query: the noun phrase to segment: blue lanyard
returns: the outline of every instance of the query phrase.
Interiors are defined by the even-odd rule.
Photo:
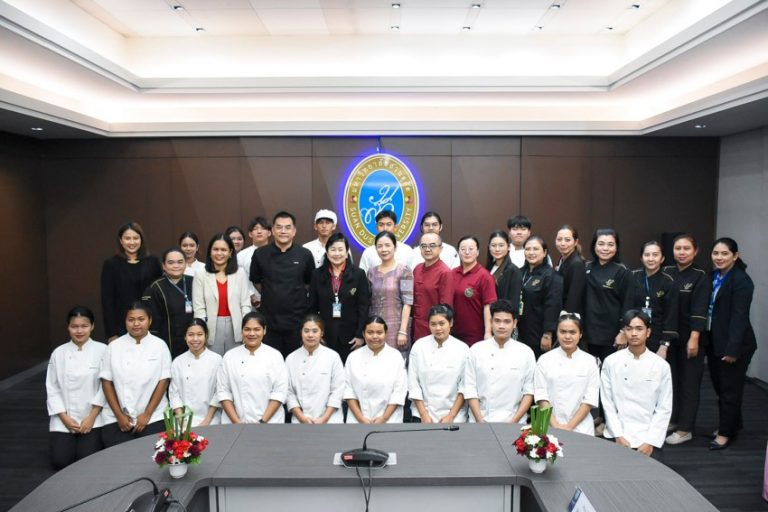
[[[186,281],[182,275],[181,281],[183,285],[183,290],[167,276],[166,277],[169,283],[183,295],[186,301],[190,300],[187,296]]]
[[[712,293],[710,297],[708,309],[708,317],[711,319],[715,301],[718,292],[720,288],[730,273],[730,269],[726,274],[721,276],[719,272],[715,272],[713,279],[713,289]]]

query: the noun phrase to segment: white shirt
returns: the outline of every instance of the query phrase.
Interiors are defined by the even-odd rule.
[[[456,268],[461,264],[457,250],[449,244],[442,242],[442,250],[439,258],[451,269]],[[419,264],[425,261],[421,254],[420,246],[413,246],[412,256],[409,268],[414,269]]]
[[[534,376],[534,398],[536,402],[543,400],[549,401],[554,409],[555,420],[562,424],[566,423],[571,419],[582,404],[588,404],[593,407],[598,407],[600,380],[596,358],[577,348],[570,359],[562,348],[558,347],[543,354],[538,360]],[[590,435],[594,435],[594,421],[590,413],[574,428],[574,432]]]
[[[446,339],[441,348],[431,334],[416,341],[411,348],[408,367],[409,395],[412,400],[421,400],[433,421],[438,421],[449,413],[457,398],[462,386],[466,364],[470,354],[469,347],[463,342],[451,336]],[[454,423],[462,423],[467,421],[467,413],[465,403],[454,418]],[[419,412],[414,404],[411,409],[414,416],[419,417]]]
[[[402,423],[403,417],[403,406],[407,391],[407,377],[403,357],[399,351],[385,344],[379,354],[375,355],[366,345],[350,353],[347,359],[345,369],[345,388],[343,399],[348,400],[353,399],[358,401],[363,415],[371,419],[383,415],[387,406],[394,403],[398,406],[389,419],[387,423]],[[354,415],[350,410],[347,415],[347,423],[358,423]]]
[[[378,255],[375,246],[371,246],[365,249],[361,257],[359,268],[366,272],[371,268],[373,268],[381,264],[381,260]],[[404,243],[398,242],[396,246],[395,257],[396,262],[405,266],[412,270],[412,267],[410,266],[413,255],[413,249]]]
[[[509,256],[513,264],[519,268],[523,268],[525,266],[526,262],[525,256],[523,248],[517,249],[510,243]]]
[[[474,344],[470,349],[470,355],[465,372],[463,393],[466,400],[474,398],[479,399],[482,416],[486,422],[510,422],[517,411],[524,395],[533,395],[533,379],[536,362],[532,349],[526,345],[511,339],[506,342],[502,350],[493,337]],[[475,422],[476,418],[470,413],[469,418],[470,422]],[[524,423],[526,419],[524,414],[519,423]]]
[[[130,335],[126,334],[110,342],[104,353],[101,372],[98,377],[112,382],[120,405],[125,413],[135,422],[136,417],[144,412],[159,381],[171,378],[171,356],[166,342],[150,333],[137,343]],[[162,420],[164,411],[168,406],[168,399],[164,393],[162,398],[152,414],[149,423]],[[105,425],[117,422],[114,413],[107,404],[102,411]]]
[[[319,239],[316,239],[311,241],[304,244],[303,247],[309,250],[312,252],[316,268],[320,268],[322,265],[325,258],[326,252],[325,244],[321,243]],[[352,253],[349,249],[348,254],[349,258],[352,259]]]
[[[196,259],[189,265],[185,265],[184,274],[193,277],[198,271],[205,270],[205,264]]]
[[[170,406],[174,409],[179,408],[185,405],[193,411],[193,426],[197,426],[204,420],[208,413],[209,406],[220,407],[220,403],[216,399],[216,378],[222,359],[220,355],[206,348],[197,359],[189,350],[173,360],[171,368],[171,383],[169,389],[169,398]],[[220,411],[216,411],[210,425],[220,424]]]
[[[249,296],[256,296],[256,300],[260,302],[261,295],[250,280],[250,270],[252,257],[256,249],[259,249],[254,245],[253,245],[241,250],[237,255],[238,266],[244,270],[248,283],[248,288]]]
[[[222,364],[217,377],[217,397],[220,402],[226,400],[232,401],[239,418],[243,423],[259,423],[271,399],[285,404],[288,387],[288,381],[285,363],[279,351],[263,343],[252,354],[243,344],[230,350],[224,355]],[[285,416],[283,407],[279,407],[268,423],[284,423]],[[232,423],[227,414],[223,412],[221,423],[226,424]]]
[[[314,351],[312,355],[302,346],[287,356],[286,361],[289,385],[286,404],[288,411],[300,406],[305,416],[317,418],[323,415],[329,406],[337,409],[331,416],[328,423],[343,423],[343,413],[341,407],[345,384],[344,368],[340,357],[337,352],[320,344]],[[293,415],[291,423],[299,423],[298,419]]]
[[[647,349],[637,358],[626,348],[607,357],[604,362],[601,374],[601,393],[606,422],[605,437],[611,438],[624,437],[634,449],[645,443],[660,448],[664,443],[672,409],[672,388],[670,368],[668,363],[656,354]]]
[[[46,380],[47,400],[47,409],[50,416],[49,431],[70,433],[59,417],[58,413],[65,413],[79,423],[90,413],[94,405],[104,407],[106,403],[101,387],[99,375],[102,358],[107,345],[89,339],[83,344],[81,349],[72,341],[58,347],[54,350],[49,361]],[[93,425],[94,429],[103,425],[103,418],[99,413]]]

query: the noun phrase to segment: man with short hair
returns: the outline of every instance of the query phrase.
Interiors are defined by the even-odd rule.
[[[649,317],[639,309],[631,309],[623,317],[623,332],[627,339],[627,349],[620,350],[608,356],[604,361],[601,374],[601,396],[606,422],[604,437],[615,439],[616,444],[635,450],[647,456],[659,459],[669,423],[672,409],[672,384],[669,363],[645,346],[651,332]]]
[[[271,227],[268,220],[262,216],[256,216],[248,223],[248,234],[251,241],[252,245],[240,251],[237,255],[238,266],[244,270],[247,277],[249,277],[252,258],[255,250],[266,245],[269,241],[270,231]],[[260,303],[261,295],[249,281],[249,291],[251,302],[254,307],[258,307]]]
[[[518,307],[509,300],[501,299],[490,305],[493,337],[476,343],[470,347],[470,358],[466,366],[463,393],[471,412],[470,421],[481,423],[487,422],[524,423],[529,409],[533,402],[534,384],[534,375],[536,363],[534,354],[530,347],[511,338],[517,319]]]
[[[509,231],[510,241],[510,247],[509,256],[512,262],[521,269],[525,266],[524,243],[531,234],[532,223],[528,217],[521,215],[509,217],[507,223],[507,227]]]
[[[322,264],[325,258],[326,250],[325,246],[327,241],[333,233],[337,224],[337,215],[332,210],[326,209],[321,209],[315,214],[314,231],[318,234],[316,239],[304,244],[304,248],[308,249],[313,255],[315,263],[315,267],[319,268]]]
[[[422,217],[420,227],[422,234],[433,233],[438,235],[442,238],[443,223],[439,214],[434,211],[428,211]],[[453,246],[443,241],[440,253],[440,259],[451,269],[458,267],[460,263],[458,252]],[[413,256],[411,263],[411,268],[415,269],[418,264],[424,262],[419,245],[414,247]]]
[[[285,357],[301,345],[300,324],[309,307],[307,290],[314,268],[314,259],[310,251],[294,243],[296,233],[295,216],[289,212],[281,211],[274,216],[272,228],[273,242],[254,252],[250,269],[250,280],[262,294],[261,310],[267,318],[267,330],[264,342],[280,351]]]
[[[397,216],[393,211],[385,210],[380,212],[375,216],[377,232],[387,231],[394,234],[397,228]],[[375,245],[372,245],[364,250],[361,258],[359,267],[367,273],[368,269],[373,268],[381,264],[381,260],[377,253]],[[411,247],[402,242],[398,241],[395,252],[395,261],[400,264],[404,265],[410,269],[410,265],[413,253]]]
[[[444,245],[440,236],[433,232],[427,232],[421,236],[419,248],[423,262],[416,265],[413,271],[414,287],[414,297],[412,309],[413,320],[412,324],[413,334],[412,338],[414,342],[423,337],[430,335],[429,322],[429,311],[436,304],[449,304],[452,308],[454,290],[451,270],[442,259],[441,255]]]

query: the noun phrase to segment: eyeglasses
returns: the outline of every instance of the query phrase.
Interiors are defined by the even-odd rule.
[[[432,244],[419,244],[421,245],[419,247],[423,250],[433,250],[437,248],[442,246],[442,244],[430,243]]]
[[[465,248],[460,248],[459,251],[461,253],[467,254],[471,254],[477,251],[477,248],[475,247],[463,247]]]

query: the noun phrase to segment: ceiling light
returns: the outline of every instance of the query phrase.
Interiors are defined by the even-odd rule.
[[[401,4],[399,3],[392,3],[391,6],[394,9],[399,9],[401,6]]]
[[[636,10],[641,8],[640,4],[636,3],[631,5],[631,9],[635,9]]]
[[[560,9],[562,7],[561,4],[557,3],[552,3],[550,7],[552,9]]]
[[[398,31],[400,30],[400,26],[396,25],[394,25],[390,27],[390,30],[394,31]]]
[[[707,125],[705,124],[697,124],[693,127],[697,129],[703,129],[707,127]]]
[[[544,27],[541,25],[539,25],[535,27],[537,31],[538,30],[540,31],[543,30]]]
[[[472,5],[471,3],[471,8],[474,9],[479,9],[481,8],[481,4],[477,3],[473,3]]]
[[[177,11],[181,11],[185,9],[184,8],[182,5],[180,5],[177,4],[172,6],[173,10]]]
[[[463,26],[461,30],[465,32],[467,32],[471,30],[471,27],[469,26]]]
[[[606,30],[610,31],[614,30],[614,27],[612,26],[608,26],[607,25]]]
[[[205,32],[205,28],[201,27],[197,27],[196,26],[195,31],[199,33]]]
[[[31,127],[31,130],[34,131],[42,131],[45,129],[41,127]]]

